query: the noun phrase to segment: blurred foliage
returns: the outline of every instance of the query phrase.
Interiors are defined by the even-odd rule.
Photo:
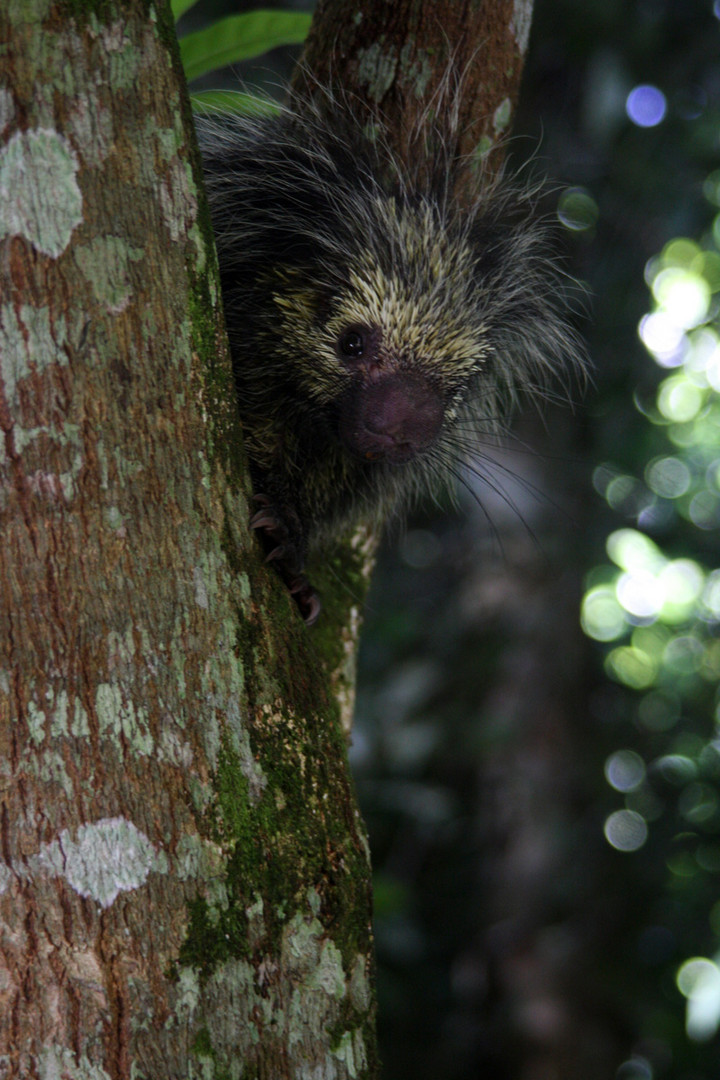
[[[625,885],[646,901],[627,927],[626,979],[640,996],[631,1013],[634,1030],[644,1049],[633,1057],[633,1076],[715,1077],[720,1067],[716,1035],[720,1018],[720,924],[720,742],[718,735],[720,552],[720,442],[718,192],[720,141],[719,5],[664,2],[605,7],[595,42],[579,63],[577,51],[565,76],[584,86],[578,128],[565,132],[557,119],[555,137],[583,153],[581,190],[598,208],[593,240],[582,262],[598,298],[593,351],[598,360],[598,401],[588,443],[600,460],[593,473],[593,484],[610,509],[605,550],[610,560],[588,569],[581,618],[586,634],[603,643],[603,669],[624,691],[600,690],[594,710],[614,731],[616,746],[605,759],[605,779],[623,801],[605,817],[607,842],[633,857]],[[563,5],[570,18],[566,49],[577,50],[577,5]]]
[[[187,78],[191,81],[211,71],[254,58],[281,46],[302,43],[309,29],[311,14],[280,10],[258,10],[223,17],[202,29],[180,36],[180,48],[183,65]]]
[[[720,545],[720,4],[707,0],[536,0],[530,53],[510,157],[517,167],[531,157],[558,182],[546,205],[564,232],[574,274],[588,282],[593,311],[586,328],[596,383],[576,412],[547,410],[547,435],[527,418],[508,450],[484,448],[481,475],[467,478],[476,498],[456,514],[417,517],[387,545],[374,582],[363,647],[353,762],[374,856],[380,1026],[387,1074],[395,1080],[605,1080],[715,1080],[720,1070]],[[224,79],[203,74],[192,89],[235,86],[238,75],[263,92],[288,78],[297,49],[277,49],[249,68],[246,54],[261,51],[242,36],[230,42]],[[180,33],[194,36],[203,68],[204,26],[238,12],[232,0],[205,0],[182,15]],[[268,3],[281,23],[309,5]]]
[[[207,108],[229,112],[264,112],[272,110],[272,101],[281,96],[283,84],[287,82],[310,25],[313,4],[304,0],[266,0],[261,9],[235,0],[170,0],[176,23],[183,65],[190,87],[191,102],[194,108]]]
[[[582,605],[582,625],[589,637],[611,644],[603,657],[607,676],[637,693],[630,703],[631,728],[625,733],[626,745],[609,755],[604,770],[609,784],[623,796],[623,808],[611,812],[605,823],[606,838],[616,849],[632,852],[647,844],[650,856],[667,869],[653,902],[665,915],[640,932],[665,933],[668,955],[661,966],[666,987],[672,978],[686,1000],[685,1034],[696,1049],[664,1031],[668,1000],[647,998],[646,1028],[665,1039],[675,1061],[691,1060],[715,1076],[720,1060],[714,1041],[720,1022],[720,735],[720,544],[720,339],[718,328],[720,278],[718,173],[715,169],[702,183],[705,207],[695,190],[699,218],[705,211],[706,225],[696,238],[674,237],[646,262],[645,275],[651,310],[639,319],[638,335],[663,374],[652,394],[645,388],[634,400],[642,421],[631,471],[610,460],[594,469],[595,487],[626,526],[612,531],[605,542],[610,561],[590,569]],[[697,104],[706,97],[696,85],[693,121],[709,111]],[[712,116],[716,156],[720,126],[716,103]]]

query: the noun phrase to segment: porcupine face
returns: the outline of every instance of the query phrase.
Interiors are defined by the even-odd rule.
[[[369,144],[356,121],[287,112],[272,120],[230,119],[200,127],[240,409],[260,474],[280,469],[309,492],[308,507],[315,504],[321,469],[328,505],[334,484],[340,505],[351,501],[350,487],[365,507],[386,482],[394,489],[403,482],[420,494],[474,450],[475,441],[500,426],[518,390],[541,397],[544,380],[571,363],[578,344],[568,324],[544,227],[535,222],[531,194],[503,184],[478,185],[475,202],[458,206],[453,197],[456,162],[439,158],[440,183],[420,183],[386,152],[381,139]]]
[[[305,319],[306,330],[296,366],[306,396],[326,408],[340,444],[357,460],[401,466],[431,448],[445,434],[473,377],[483,368],[488,348],[475,279],[475,256],[462,238],[452,234],[438,218],[437,209],[424,205],[400,207],[392,196],[374,201],[372,220],[366,214],[356,237],[348,245],[343,274],[314,305],[305,288],[276,296],[288,334]]]

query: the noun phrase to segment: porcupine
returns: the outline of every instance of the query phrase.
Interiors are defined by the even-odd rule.
[[[250,521],[309,625],[316,620],[321,602],[303,572],[307,547],[329,540],[358,518],[378,522],[455,472],[475,436],[481,440],[502,425],[519,387],[535,393],[547,374],[563,368],[578,351],[559,296],[557,272],[529,193],[480,176],[472,201],[456,199],[457,184],[468,163],[453,159],[441,137],[428,159],[427,142],[418,141],[418,168],[408,166],[392,153],[376,124],[371,138],[343,104],[291,107],[270,118],[204,118],[198,124],[233,366],[257,506]]]

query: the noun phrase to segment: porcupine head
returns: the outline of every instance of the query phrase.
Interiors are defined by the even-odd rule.
[[[302,571],[307,546],[327,541],[355,520],[378,521],[456,473],[474,446],[501,426],[518,389],[534,391],[578,352],[563,311],[545,228],[536,221],[532,196],[502,181],[477,180],[472,199],[455,200],[459,170],[467,166],[450,159],[440,138],[432,156],[411,169],[392,155],[377,128],[369,139],[346,108],[320,109],[290,109],[268,119],[232,118],[201,120],[198,126],[219,261],[228,334],[257,507],[251,520],[308,624],[316,619],[321,603]]]

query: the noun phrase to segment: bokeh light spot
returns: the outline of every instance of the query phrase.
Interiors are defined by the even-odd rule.
[[[640,755],[631,750],[619,750],[612,754],[606,761],[604,770],[606,779],[612,787],[621,792],[629,792],[635,790],[644,780],[646,771],[644,762]]]
[[[424,570],[436,564],[442,554],[442,545],[436,534],[429,530],[421,529],[414,529],[407,532],[401,547],[401,557],[406,564],[416,569]]]
[[[589,590],[583,598],[581,610],[581,624],[584,631],[588,636],[598,641],[611,641],[619,637],[628,628],[623,610],[616,597],[614,587],[603,585]]]
[[[688,514],[693,524],[698,528],[708,531],[718,528],[720,524],[720,499],[713,492],[705,490],[699,493],[693,497],[688,508]]]
[[[671,240],[664,246],[658,263],[666,267],[672,266],[689,268],[693,266],[697,258],[702,252],[700,246],[692,240],[686,237],[679,237]]]
[[[716,292],[720,287],[720,255],[714,251],[700,251],[691,263],[690,269],[702,275],[712,292]]]
[[[619,529],[610,534],[606,542],[606,548],[609,556],[621,569],[631,572],[635,570],[657,572],[664,567],[666,561],[655,544],[645,534],[633,529]]]
[[[605,494],[608,503],[614,510],[631,513],[630,507],[642,499],[643,488],[633,476],[620,475],[612,479],[608,485]]]
[[[720,570],[715,570],[708,575],[702,597],[702,603],[713,619],[720,619]]]
[[[682,786],[697,776],[697,765],[689,758],[680,754],[670,754],[664,756],[657,761],[654,766],[657,771],[666,782],[678,786]]]
[[[612,650],[606,659],[606,668],[611,677],[633,689],[645,689],[652,685],[657,675],[657,666],[646,652],[631,646],[621,646]]]
[[[690,470],[684,462],[675,457],[662,457],[650,462],[646,470],[646,480],[649,487],[659,495],[665,498],[677,498],[689,490],[691,479]]]
[[[631,644],[651,657],[656,667],[659,667],[670,633],[667,628],[656,622],[649,625],[643,625],[636,627],[631,636]]]
[[[680,813],[690,824],[701,826],[708,823],[717,816],[718,808],[718,796],[713,787],[707,783],[695,782],[690,784],[682,791],[678,803],[678,809]]]
[[[678,989],[687,998],[686,1017],[686,1030],[689,1038],[695,1041],[708,1041],[716,1034],[720,1020],[720,968],[711,960],[702,957],[688,959],[679,969],[676,978]]]
[[[616,1073],[615,1080],[653,1080],[653,1071],[651,1065],[645,1058],[638,1056],[633,1057],[622,1063],[619,1067]]]
[[[716,368],[720,360],[720,345],[717,332],[710,326],[704,325],[691,332],[689,342],[690,346],[685,363],[688,370],[705,373]]]
[[[690,634],[673,638],[667,645],[663,659],[666,666],[672,671],[681,675],[689,675],[698,672],[702,667],[704,656],[704,649],[702,643]]]
[[[623,809],[610,814],[605,823],[604,830],[605,837],[611,845],[619,851],[630,852],[638,850],[645,843],[648,833],[647,824],[640,814],[634,811]]]
[[[700,566],[691,559],[678,559],[670,562],[661,570],[658,579],[664,591],[665,597],[662,609],[663,621],[676,623],[683,621],[691,616],[694,608],[702,593],[705,583],[705,576]]]
[[[642,84],[634,88],[627,97],[626,104],[626,112],[631,121],[641,127],[652,127],[657,125],[664,119],[667,109],[667,102],[664,94],[655,86],[648,84]]]
[[[660,271],[652,281],[652,292],[659,306],[678,327],[691,328],[699,325],[706,319],[711,299],[710,285],[702,275],[691,270],[676,266],[670,266]]]
[[[664,311],[658,311],[644,316],[641,320],[638,329],[639,336],[645,346],[649,350],[660,365],[667,368],[678,367],[683,363],[687,341],[684,330],[679,326]]]
[[[679,969],[676,976],[676,983],[683,996],[688,997],[693,993],[699,981],[709,976],[714,978],[716,974],[720,978],[720,973],[716,964],[706,958],[691,958],[684,962]]]
[[[683,375],[675,375],[665,379],[659,388],[657,402],[659,411],[669,420],[679,423],[688,422],[696,417],[703,404],[703,395],[701,390]]]
[[[596,224],[599,214],[599,208],[593,197],[586,189],[579,187],[572,187],[563,191],[558,201],[557,215],[562,224],[570,230],[580,232],[589,230]]]
[[[640,569],[629,573],[622,574],[618,580],[616,590],[618,601],[627,612],[641,619],[655,618],[661,609],[665,598],[664,590],[655,575],[649,571]]]

